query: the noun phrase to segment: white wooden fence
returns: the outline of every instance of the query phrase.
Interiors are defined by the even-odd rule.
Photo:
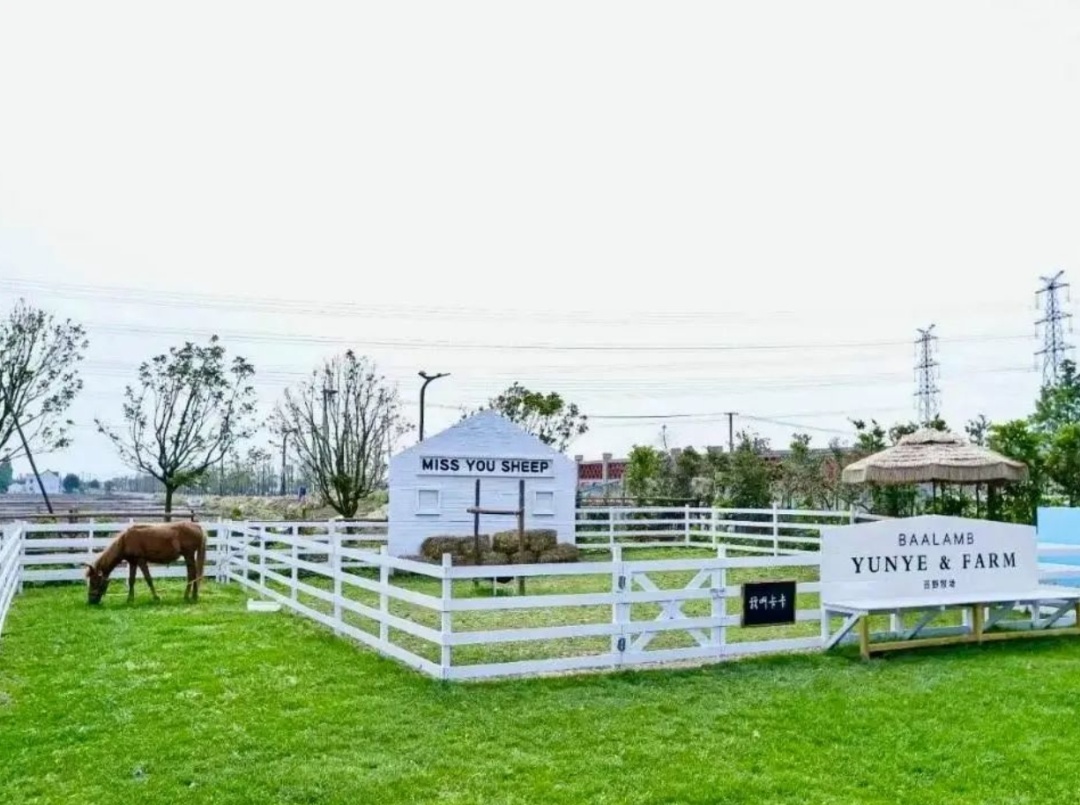
[[[21,588],[22,567],[21,563],[23,535],[21,529],[15,525],[5,525],[0,532],[0,635],[2,635],[4,623],[16,591]]]
[[[741,586],[728,580],[728,571],[738,569],[807,569],[816,576],[817,556],[727,557],[722,547],[714,557],[627,561],[617,544],[611,560],[547,565],[453,566],[448,554],[439,565],[391,557],[384,548],[377,552],[242,526],[228,529],[224,577],[436,678],[459,679],[535,674],[593,668],[613,668],[683,660],[707,661],[751,654],[820,648],[820,609],[809,601],[797,611],[797,625],[767,630],[741,629],[738,610],[728,605],[741,597]],[[525,577],[526,595],[498,595],[498,578]],[[800,599],[818,592],[816,578],[797,584]]]
[[[580,546],[620,544],[625,548],[666,547],[681,545],[692,547],[715,547],[725,545],[745,553],[780,554],[818,550],[821,530],[826,527],[883,519],[853,510],[839,511],[784,509],[775,506],[765,509],[697,508],[687,506],[624,508],[583,507],[577,510],[576,539]]]
[[[239,583],[256,594],[436,678],[453,680],[639,666],[678,661],[711,662],[754,654],[822,648],[817,552],[738,556],[722,544],[700,559],[673,551],[664,559],[631,559],[621,544],[591,552],[579,563],[494,566],[454,566],[446,555],[440,565],[390,557],[371,524],[335,523],[204,523],[210,538],[205,574],[223,583]],[[82,562],[90,561],[125,524],[15,525],[6,526],[0,548],[0,627],[15,590],[24,582],[59,582],[82,578]],[[742,582],[766,578],[796,580],[796,624],[770,627],[742,627],[740,618]],[[1080,574],[1057,563],[1044,569],[1047,579]],[[1053,558],[1078,555],[1080,547],[1054,548]],[[179,566],[155,570],[155,576],[183,575]],[[516,585],[499,582],[523,577],[525,594],[515,594]],[[367,533],[343,534],[349,528]]]

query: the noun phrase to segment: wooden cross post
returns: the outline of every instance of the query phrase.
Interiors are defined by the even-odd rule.
[[[479,545],[479,518],[480,514],[502,516],[516,516],[518,520],[518,544],[519,552],[525,549],[524,535],[525,527],[525,479],[519,479],[519,505],[517,509],[493,509],[483,508],[479,505],[480,499],[480,480],[476,479],[475,496],[476,505],[468,508],[467,512],[474,515],[474,529],[475,545],[478,553]],[[524,595],[525,591],[525,580],[523,576],[517,576],[519,594]]]

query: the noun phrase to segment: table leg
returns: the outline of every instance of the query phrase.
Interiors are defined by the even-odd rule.
[[[978,643],[982,643],[984,618],[984,606],[981,604],[977,604],[973,606],[973,621],[975,638]]]
[[[860,652],[863,660],[867,660],[870,658],[869,645],[869,615],[863,615],[860,620],[859,627]]]

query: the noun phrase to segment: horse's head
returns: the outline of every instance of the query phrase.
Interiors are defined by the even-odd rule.
[[[87,564],[86,575],[88,586],[88,604],[99,604],[109,585],[109,578],[93,565]]]

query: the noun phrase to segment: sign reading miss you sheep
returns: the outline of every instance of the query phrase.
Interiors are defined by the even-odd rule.
[[[420,461],[420,474],[425,475],[456,476],[488,476],[521,478],[538,477],[552,477],[554,473],[554,463],[551,459],[496,457],[447,457],[421,456]]]
[[[1038,586],[1036,538],[1034,527],[954,517],[925,516],[888,520],[823,530],[821,575],[822,593],[834,601],[849,598],[933,597],[936,593],[945,595],[1032,589]]]

